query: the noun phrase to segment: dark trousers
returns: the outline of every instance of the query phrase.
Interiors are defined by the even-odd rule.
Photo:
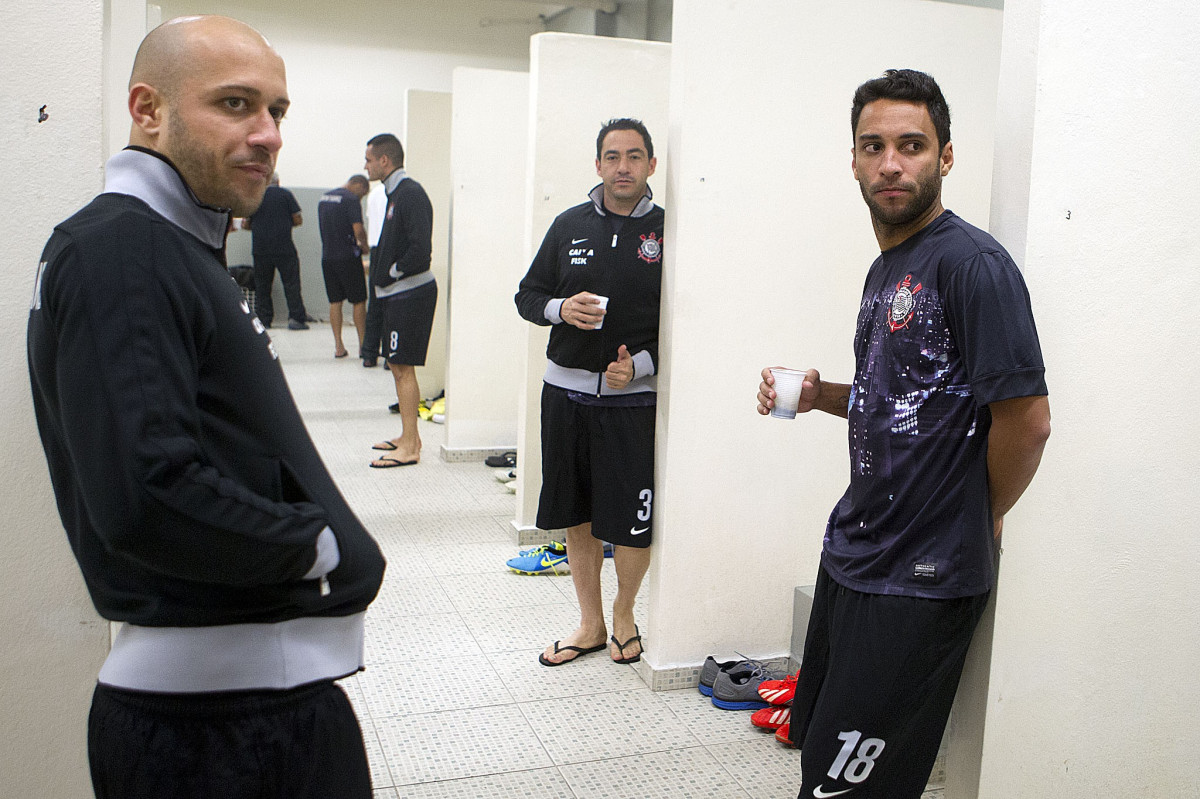
[[[301,322],[306,321],[307,315],[303,302],[301,291],[300,269],[298,256],[294,250],[290,253],[254,254],[255,311],[261,322],[269,327],[272,323],[274,313],[272,295],[272,288],[275,272],[279,272],[288,308],[288,315],[290,319]]]
[[[370,773],[360,728],[345,693],[333,682],[323,682],[284,691],[243,691],[209,694],[160,694],[136,692],[96,685],[89,722],[87,747],[96,799],[371,799]]]
[[[363,341],[360,353],[360,358],[377,358],[381,352],[381,339],[384,320],[383,301],[375,296],[374,281],[376,271],[377,247],[371,247],[370,252],[370,261],[367,291],[368,301]]]

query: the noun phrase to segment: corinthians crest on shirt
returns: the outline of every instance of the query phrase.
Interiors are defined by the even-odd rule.
[[[642,260],[650,264],[659,263],[661,259],[662,247],[662,242],[657,237],[656,232],[651,232],[648,236],[644,235],[641,236],[641,242],[638,249],[638,257]]]
[[[888,324],[891,332],[895,332],[908,326],[914,315],[916,302],[915,295],[922,290],[922,283],[912,284],[913,275],[909,274],[896,285],[896,292],[892,299],[889,311]]]

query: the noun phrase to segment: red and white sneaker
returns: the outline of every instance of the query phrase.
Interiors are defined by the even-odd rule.
[[[759,686],[758,693],[762,699],[772,705],[778,706],[790,704],[794,696],[799,672],[794,675],[789,675],[781,680],[770,680],[762,682]]]
[[[769,730],[777,730],[782,726],[789,723],[790,715],[790,707],[768,707],[754,712],[751,717],[751,723],[756,727]]]
[[[775,732],[775,737],[778,742],[789,748],[796,748],[796,744],[795,744],[789,740],[790,722],[779,727]]]

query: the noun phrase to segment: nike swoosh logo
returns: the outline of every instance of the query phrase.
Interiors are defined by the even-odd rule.
[[[577,244],[588,241],[588,238],[583,238],[579,239],[572,239],[572,245]]]
[[[648,531],[649,527],[639,529],[635,528],[631,528],[630,533],[632,535],[639,535],[644,533]]]
[[[853,790],[853,788],[836,791],[827,792],[823,790],[823,786],[819,785],[813,790],[813,795],[815,799],[826,799],[829,797],[836,797],[848,793]]]

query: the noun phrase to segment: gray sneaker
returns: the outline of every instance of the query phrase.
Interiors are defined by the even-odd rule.
[[[761,663],[754,661],[746,661],[754,666],[748,671],[744,669],[719,672],[712,686],[712,702],[714,706],[727,710],[757,710],[770,706],[758,694],[759,685],[764,681],[782,679],[786,674],[782,671],[769,669]]]
[[[709,697],[713,696],[713,685],[719,673],[726,672],[733,670],[752,672],[757,662],[746,659],[719,662],[712,656],[708,656],[704,662],[699,677],[698,689],[702,695]]]

